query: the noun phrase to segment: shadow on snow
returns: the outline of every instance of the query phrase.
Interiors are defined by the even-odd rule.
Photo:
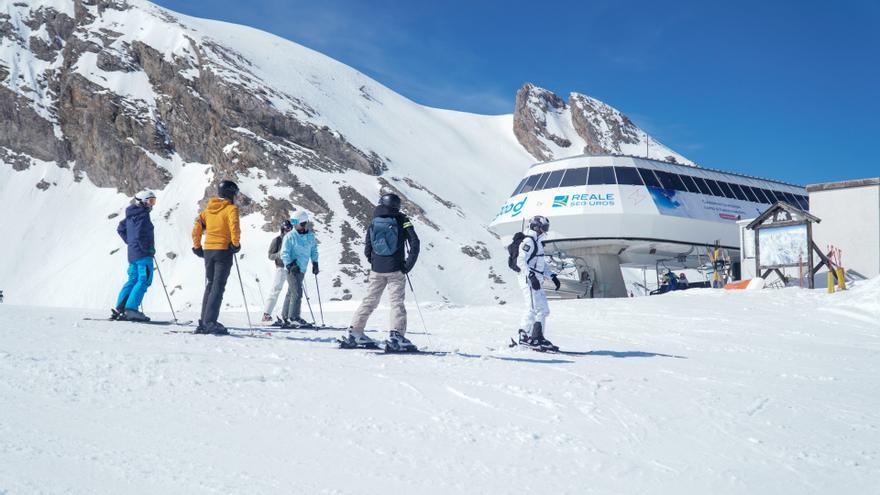
[[[622,351],[600,350],[595,350],[584,353],[584,355],[605,356],[616,358],[639,358],[662,357],[681,359],[688,359],[684,356],[639,351]]]

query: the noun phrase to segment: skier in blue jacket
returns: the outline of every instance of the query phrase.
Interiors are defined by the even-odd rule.
[[[147,321],[151,320],[138,309],[148,288],[152,284],[153,258],[155,253],[154,236],[154,227],[150,218],[150,211],[156,203],[156,195],[151,191],[145,190],[136,194],[130,205],[126,208],[125,217],[118,225],[117,232],[126,244],[129,264],[128,271],[128,279],[120,291],[115,308],[111,310],[112,314],[111,319],[138,321]]]
[[[301,328],[308,328],[313,326],[301,317],[301,303],[303,292],[303,282],[308,264],[311,259],[313,275],[319,274],[317,242],[311,228],[311,222],[306,212],[300,211],[295,214],[291,221],[294,229],[285,235],[281,252],[281,258],[288,274],[288,291],[283,305],[282,318],[285,326],[297,326]]]

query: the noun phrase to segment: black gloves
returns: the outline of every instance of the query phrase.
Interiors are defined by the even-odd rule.
[[[530,272],[528,276],[528,279],[532,289],[537,291],[541,289],[541,284],[534,272]]]
[[[198,248],[194,247],[193,246],[192,251],[197,257],[203,258],[204,256],[204,252],[203,248],[199,247]]]
[[[554,275],[551,275],[551,279],[555,286],[555,290],[557,291],[560,289],[561,285],[561,284],[556,274],[552,274]]]
[[[318,262],[314,261],[312,263],[312,272],[315,276],[316,275],[319,273],[319,267]]]
[[[241,249],[241,245],[236,246],[232,244],[230,244],[229,249],[233,254],[238,253]]]
[[[288,273],[299,273],[300,269],[297,263],[293,262],[289,264],[286,267]]]

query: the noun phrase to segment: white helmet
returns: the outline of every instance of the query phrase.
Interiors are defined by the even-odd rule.
[[[310,221],[309,216],[307,212],[301,210],[295,213],[291,219],[291,222],[294,226],[300,224],[305,223]]]
[[[139,202],[144,203],[149,199],[156,198],[156,194],[149,190],[144,190],[139,192],[135,195],[135,199]]]

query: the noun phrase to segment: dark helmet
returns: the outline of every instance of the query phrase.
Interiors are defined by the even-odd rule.
[[[387,207],[393,210],[399,210],[401,205],[401,200],[399,196],[393,193],[389,193],[381,196],[379,201],[379,205]]]
[[[225,180],[219,183],[218,190],[218,196],[225,199],[232,201],[236,194],[238,194],[239,190],[238,186],[233,182],[228,180]]]
[[[282,233],[290,232],[293,228],[293,226],[289,219],[284,219],[281,223],[280,229]]]
[[[550,225],[549,219],[541,215],[537,215],[530,220],[529,227],[533,231],[541,233],[545,233],[549,231]]]

